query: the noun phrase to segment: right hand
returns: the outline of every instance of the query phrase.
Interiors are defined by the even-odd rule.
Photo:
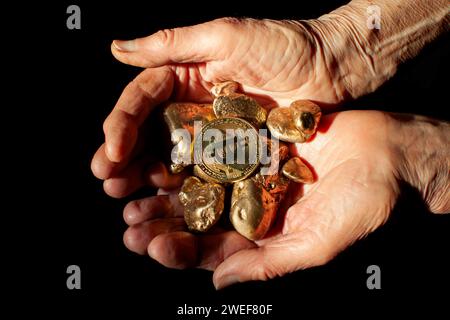
[[[347,111],[324,116],[321,121],[321,128],[312,140],[303,144],[296,144],[298,153],[313,167],[318,181],[307,185],[292,184],[290,190],[302,195],[300,199],[287,196],[284,202],[285,210],[280,210],[277,216],[277,222],[264,239],[254,242],[248,240],[236,232],[214,227],[207,234],[195,234],[188,232],[183,217],[183,209],[179,203],[177,190],[168,193],[130,202],[124,210],[124,219],[130,225],[124,235],[124,242],[130,250],[140,254],[148,253],[155,260],[168,267],[181,269],[193,266],[214,271],[213,279],[216,288],[221,288],[236,282],[255,280],[265,280],[298,270],[324,264],[353,243],[379,228],[389,217],[399,195],[401,185],[406,182],[417,188],[430,210],[435,213],[447,213],[450,209],[450,125],[445,122],[413,115],[407,117],[375,111]]]

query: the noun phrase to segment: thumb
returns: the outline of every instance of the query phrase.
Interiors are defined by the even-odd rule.
[[[238,23],[234,19],[224,18],[205,23],[187,27],[161,30],[147,37],[126,41],[114,40],[111,46],[112,52],[116,59],[126,64],[142,67],[152,68],[170,64],[181,63],[188,63],[207,62],[213,60],[217,60],[226,55],[231,50],[233,33],[230,29]]]
[[[248,249],[239,251],[223,261],[216,269],[213,276],[213,281],[217,290],[235,283],[256,280],[268,280],[301,269],[322,265],[331,260],[334,254],[330,252],[323,246],[318,245],[308,239],[301,238],[297,235],[292,235],[289,240],[282,236],[277,241],[261,247]]]

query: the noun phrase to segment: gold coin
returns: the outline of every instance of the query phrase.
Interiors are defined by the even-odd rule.
[[[211,178],[204,180],[215,181],[221,183],[229,183],[239,181],[244,179],[253,173],[258,167],[260,163],[260,140],[257,130],[248,122],[242,119],[236,118],[220,118],[212,121],[203,126],[201,131],[195,138],[193,146],[194,161],[202,173]]]

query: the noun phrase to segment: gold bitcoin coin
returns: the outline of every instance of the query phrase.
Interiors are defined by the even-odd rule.
[[[257,130],[248,122],[242,119],[236,118],[220,118],[212,121],[203,126],[201,131],[195,138],[193,146],[194,161],[197,165],[201,172],[211,178],[207,180],[223,183],[229,183],[243,180],[253,173],[258,167],[260,163],[260,139]]]

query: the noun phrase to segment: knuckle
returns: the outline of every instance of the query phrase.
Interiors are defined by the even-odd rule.
[[[280,264],[276,262],[276,259],[272,259],[268,253],[266,247],[261,247],[262,253],[262,259],[263,259],[262,263],[258,264],[255,271],[255,277],[256,279],[265,281],[271,279],[282,276],[286,273],[283,268]]]
[[[216,23],[220,24],[224,26],[228,26],[233,27],[239,26],[243,24],[245,20],[244,18],[230,17],[224,17],[216,20],[215,19]]]
[[[273,278],[277,277],[281,275],[274,269],[269,267],[266,267],[260,271],[258,276],[258,280],[266,281],[270,279],[275,279]]]
[[[223,17],[225,18],[220,18],[214,21],[214,23],[219,31],[223,32],[224,35],[229,35],[238,32],[242,32],[248,20],[248,19],[232,17]]]
[[[155,41],[155,45],[158,47],[166,47],[172,45],[175,41],[176,32],[175,29],[163,29],[155,33],[154,37]]]
[[[110,120],[110,116],[108,116],[104,121],[102,127],[104,133],[106,136],[108,129],[109,131],[110,123],[111,123]]]

